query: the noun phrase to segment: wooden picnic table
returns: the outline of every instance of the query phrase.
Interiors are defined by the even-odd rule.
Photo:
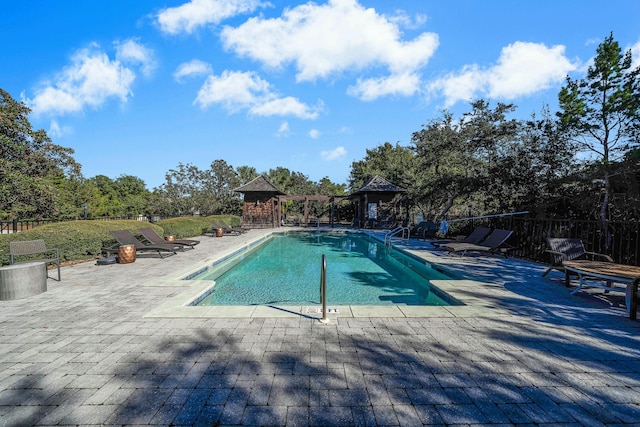
[[[561,262],[567,274],[571,273],[578,276],[579,280],[579,285],[571,294],[578,292],[584,285],[603,289],[606,291],[621,292],[625,292],[627,309],[629,310],[631,319],[635,319],[636,315],[638,299],[638,285],[640,282],[640,266],[634,266],[602,261],[576,260]],[[615,283],[621,283],[626,285],[624,288],[615,286]],[[601,282],[593,282],[598,279]]]

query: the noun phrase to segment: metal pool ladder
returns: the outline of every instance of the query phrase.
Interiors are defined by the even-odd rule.
[[[387,247],[391,247],[391,237],[395,236],[396,235],[400,234],[403,239],[406,231],[406,235],[407,241],[410,237],[410,229],[407,227],[401,226],[399,226],[387,232],[384,237],[384,246]]]
[[[323,253],[322,258],[321,268],[320,289],[320,294],[322,305],[322,319],[320,319],[320,323],[329,323],[329,319],[327,316],[326,290],[326,257]]]

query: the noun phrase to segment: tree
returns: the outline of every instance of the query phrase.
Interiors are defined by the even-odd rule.
[[[278,167],[275,169],[270,169],[267,175],[273,184],[286,194],[291,195],[310,195],[317,194],[317,185],[308,179],[309,177],[300,172],[292,171],[283,167]]]
[[[569,179],[578,171],[575,159],[573,146],[570,140],[564,136],[561,128],[547,107],[542,110],[540,118],[534,116],[522,124],[520,142],[513,147],[513,152],[509,158],[504,159],[504,165],[503,170],[509,178],[512,185],[512,192],[514,199],[514,208],[518,210],[527,210],[533,215],[566,217],[569,211],[578,212],[570,206],[572,199],[571,195],[577,190],[575,180]]]
[[[201,191],[203,180],[203,173],[200,169],[193,165],[179,163],[177,169],[171,169],[165,175],[166,182],[154,190],[151,207],[154,214],[173,216],[189,215],[195,213],[199,208],[197,199]]]
[[[59,190],[59,196],[57,201],[58,211],[58,218],[64,220],[68,220],[84,218],[84,206],[87,205],[87,215],[96,216],[93,210],[97,199],[97,190],[92,181],[78,174],[72,174],[55,185]]]
[[[148,212],[150,193],[146,188],[144,181],[138,177],[127,175],[122,175],[114,180],[104,175],[97,175],[89,180],[93,186],[94,190],[94,197],[87,197],[89,206],[89,214],[93,217],[109,216],[122,217],[128,217],[142,215]]]
[[[120,211],[116,214],[119,216],[134,216],[146,214],[150,194],[143,180],[137,177],[129,175],[122,175],[114,181],[120,206]]]
[[[356,191],[370,179],[378,174],[391,183],[400,187],[406,188],[413,182],[414,162],[414,155],[410,148],[404,147],[397,143],[393,146],[389,141],[374,148],[366,150],[366,154],[363,160],[352,163],[349,178],[349,187],[351,191]]]
[[[318,190],[319,194],[333,196],[344,196],[346,191],[346,184],[338,184],[334,183],[327,177],[323,177],[318,183]]]
[[[491,108],[489,102],[482,100],[478,100],[471,103],[472,111],[464,114],[461,123],[461,130],[467,152],[471,157],[472,173],[468,176],[473,180],[469,184],[475,191],[475,211],[479,213],[502,213],[514,209],[514,181],[510,179],[518,163],[505,162],[505,159],[513,159],[517,154],[518,135],[520,128],[520,123],[514,119],[508,120],[507,114],[515,111],[516,107],[512,104],[498,103],[495,108]]]
[[[612,33],[598,46],[593,64],[589,67],[585,78],[576,80],[567,77],[566,84],[559,93],[559,102],[560,110],[557,114],[563,126],[570,136],[579,146],[581,150],[595,155],[595,160],[601,167],[603,193],[599,213],[600,220],[605,224],[609,218],[609,206],[612,196],[611,173],[611,162],[622,157],[631,148],[637,145],[640,131],[640,66],[631,71],[632,56],[631,49],[624,54]]]
[[[236,168],[236,172],[238,176],[239,181],[239,185],[243,185],[249,182],[259,176],[258,172],[257,172],[256,168],[244,165],[246,166],[240,166]]]
[[[203,173],[203,185],[200,193],[199,202],[200,210],[202,214],[217,214],[221,213],[232,214],[238,214],[242,210],[239,195],[233,191],[240,183],[238,175],[234,169],[223,160],[218,159],[212,162],[209,170]]]
[[[519,124],[514,120],[508,120],[505,115],[515,109],[513,105],[499,103],[493,110],[485,100],[473,101],[471,112],[463,114],[461,119],[455,120],[451,113],[444,111],[442,117],[433,120],[421,130],[412,134],[412,142],[419,166],[415,181],[418,190],[412,196],[416,201],[422,212],[437,222],[445,217],[452,208],[465,215],[472,205],[477,214],[500,212],[513,206],[512,185],[504,168],[507,164],[506,160],[515,153],[513,144],[517,142]]]
[[[79,176],[81,167],[72,157],[74,150],[53,144],[44,130],[33,130],[27,116],[31,110],[22,102],[17,102],[5,91],[0,88],[0,216],[6,218],[49,218],[56,217],[58,213],[57,201],[59,194],[58,186],[68,176]]]
[[[475,168],[473,164],[473,158],[463,137],[461,127],[449,112],[444,112],[442,117],[432,120],[419,131],[412,134],[412,141],[420,172],[415,183],[414,200],[423,215],[436,221],[443,218],[456,202],[463,203],[475,189],[471,176]]]

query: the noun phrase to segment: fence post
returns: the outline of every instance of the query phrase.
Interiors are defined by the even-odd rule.
[[[18,229],[18,221],[17,219],[13,219],[12,227],[13,229],[13,233],[17,233]]]

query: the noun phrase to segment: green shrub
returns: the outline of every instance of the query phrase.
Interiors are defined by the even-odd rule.
[[[178,238],[188,238],[202,235],[204,229],[209,229],[211,226],[210,221],[205,218],[199,217],[187,217],[183,218],[173,218],[161,221],[155,224],[163,228],[165,235],[172,235]]]
[[[172,235],[178,238],[188,238],[202,235],[206,231],[212,229],[211,220],[221,219],[231,226],[236,226],[241,224],[241,218],[233,215],[214,215],[216,216],[202,217],[190,217],[172,218],[158,222],[157,225],[161,226],[164,230],[165,235]]]
[[[115,241],[108,231],[126,229],[138,234],[137,229],[148,226],[153,227],[160,235],[163,231],[161,227],[143,222],[132,220],[102,221],[90,221],[79,220],[46,224],[26,231],[0,236],[0,261],[3,265],[9,263],[9,242],[14,241],[35,240],[40,239],[44,240],[48,248],[58,248],[62,262],[66,261],[85,260],[95,258],[101,255],[103,247],[114,245]]]
[[[61,262],[95,259],[102,254],[102,248],[117,244],[109,231],[116,230],[130,230],[135,235],[139,235],[138,228],[152,227],[160,236],[173,235],[177,238],[188,238],[202,235],[204,230],[212,229],[211,219],[220,218],[229,223],[240,224],[241,218],[233,216],[215,216],[213,217],[188,217],[168,219],[155,224],[132,220],[101,221],[97,220],[82,220],[52,223],[39,226],[30,230],[17,233],[0,235],[0,264],[5,265],[9,263],[9,242],[40,239],[44,240],[48,248],[59,248]]]

